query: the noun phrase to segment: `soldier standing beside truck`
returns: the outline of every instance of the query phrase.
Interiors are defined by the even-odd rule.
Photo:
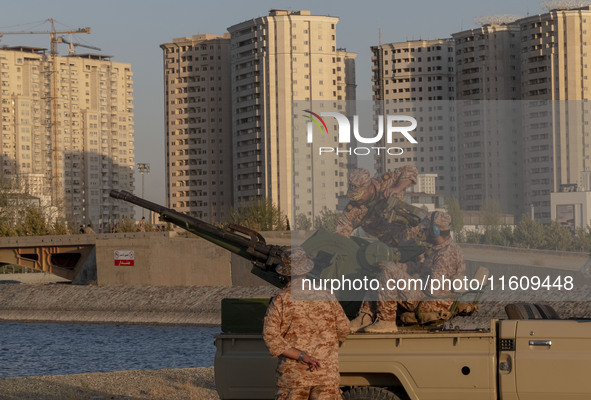
[[[290,284],[271,300],[264,321],[263,339],[272,357],[279,357],[276,373],[276,399],[287,400],[311,399],[324,400],[333,400],[340,399],[338,356],[339,343],[345,340],[349,332],[349,321],[340,305],[330,293],[314,293],[314,301],[293,300],[291,294],[291,286],[294,285],[314,267],[313,261],[308,259],[303,248],[293,247],[290,254],[286,253],[276,271],[285,276],[291,276]]]

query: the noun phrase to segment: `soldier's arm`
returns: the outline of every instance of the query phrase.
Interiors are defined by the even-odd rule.
[[[264,319],[263,338],[271,356],[276,357],[283,353],[291,347],[284,337],[285,332],[282,332],[282,326],[289,326],[289,323],[286,324],[283,320],[283,300],[280,296],[276,296],[271,301],[269,305]]]
[[[455,279],[458,269],[457,257],[456,257],[448,252],[443,252],[438,254],[433,258],[431,268],[431,278],[441,280],[444,275],[446,279]],[[448,290],[440,290],[434,292],[433,295],[438,296],[443,296],[451,294],[452,292]]]
[[[292,346],[284,339],[285,333],[282,328],[290,325],[289,321],[283,321],[284,315],[283,299],[277,295],[270,303],[264,319],[263,338],[269,352],[272,357],[283,356],[308,365],[313,372],[321,367],[319,360]]]
[[[337,222],[337,227],[335,232],[343,236],[348,237],[352,234],[353,230],[359,226],[364,217],[367,212],[367,208],[363,206],[359,206],[349,203],[339,218]]]
[[[383,193],[386,198],[390,197],[392,195],[397,194],[403,192],[407,188],[416,184],[418,175],[418,170],[413,166],[404,166],[404,167],[397,169],[390,177],[395,183],[384,189]]]
[[[346,339],[350,331],[350,323],[343,309],[339,303],[335,300],[336,301],[332,301],[331,304],[334,310],[336,326],[337,336],[339,342],[344,342]]]

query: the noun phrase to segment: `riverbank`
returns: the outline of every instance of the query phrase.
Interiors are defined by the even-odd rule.
[[[106,373],[96,373],[34,377],[0,379],[0,400],[77,400],[81,399],[138,400],[220,400],[215,390],[213,367],[204,368],[121,371]]]
[[[221,325],[221,300],[225,298],[243,298],[270,297],[280,290],[271,286],[244,287],[240,286],[114,286],[74,285],[53,281],[50,274],[28,274],[0,275],[0,321],[62,322],[97,323],[148,324]],[[507,302],[481,302],[479,311],[470,317],[456,317],[452,322],[453,326],[461,329],[490,328],[490,318],[507,318],[503,308],[510,300],[510,295]],[[562,318],[591,318],[591,301],[547,302],[553,306]],[[514,293],[515,301],[521,301]]]
[[[58,284],[21,284],[15,279],[1,281],[0,288],[0,321],[72,322],[91,323],[181,324],[202,325],[221,325],[221,302],[222,298],[269,297],[279,290],[270,286],[251,287],[207,286],[178,287],[126,286],[105,286]]]

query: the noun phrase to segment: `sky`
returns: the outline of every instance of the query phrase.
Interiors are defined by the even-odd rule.
[[[91,34],[74,35],[75,42],[101,48],[101,54],[113,56],[112,61],[130,63],[134,77],[135,137],[135,163],[150,163],[150,174],[144,176],[145,199],[165,205],[164,124],[163,73],[162,51],[159,46],[175,38],[207,33],[222,35],[229,26],[267,14],[270,9],[310,10],[312,14],[340,17],[337,27],[337,47],[358,53],[356,64],[357,84],[357,98],[363,100],[371,99],[371,61],[370,46],[379,44],[380,29],[382,42],[387,43],[410,40],[447,38],[453,33],[476,27],[474,18],[493,15],[512,15],[525,16],[543,13],[541,0],[505,0],[489,1],[469,0],[351,1],[317,0],[280,1],[260,0],[241,1],[235,0],[169,0],[165,1],[149,0],[17,0],[3,3],[0,18],[0,32],[27,31],[50,31],[50,23],[41,24],[50,17],[56,20],[56,30],[73,30],[90,26]],[[7,35],[1,38],[0,45],[25,45],[49,48],[49,35]],[[142,195],[141,176],[136,170],[135,194]],[[67,45],[59,45],[60,56],[67,54]],[[78,48],[80,53],[96,51]]]

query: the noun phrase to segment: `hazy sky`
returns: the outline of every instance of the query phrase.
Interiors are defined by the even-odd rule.
[[[312,14],[337,16],[341,19],[337,25],[337,46],[358,53],[356,69],[359,99],[371,99],[371,80],[370,46],[378,44],[380,28],[383,43],[420,39],[448,38],[452,33],[475,27],[474,17],[504,14],[524,16],[542,13],[541,0],[500,0],[483,2],[475,0],[353,1],[324,1],[210,0],[206,1],[192,0],[94,0],[14,0],[3,2],[0,18],[0,32],[28,30],[50,30],[50,24],[39,24],[50,17],[56,19],[56,30],[68,30],[90,26],[92,33],[76,35],[74,41],[102,48],[102,54],[111,55],[114,61],[130,63],[134,74],[135,121],[135,161],[151,163],[151,173],[145,177],[145,198],[164,205],[165,192],[162,52],[159,45],[175,38],[204,33],[223,34],[230,25],[268,14],[269,9],[310,10]],[[29,45],[49,48],[49,35],[6,35],[0,40],[0,45]],[[136,193],[141,195],[141,177],[136,171]],[[60,54],[67,54],[67,45],[60,45]],[[80,54],[91,50],[79,49]]]

